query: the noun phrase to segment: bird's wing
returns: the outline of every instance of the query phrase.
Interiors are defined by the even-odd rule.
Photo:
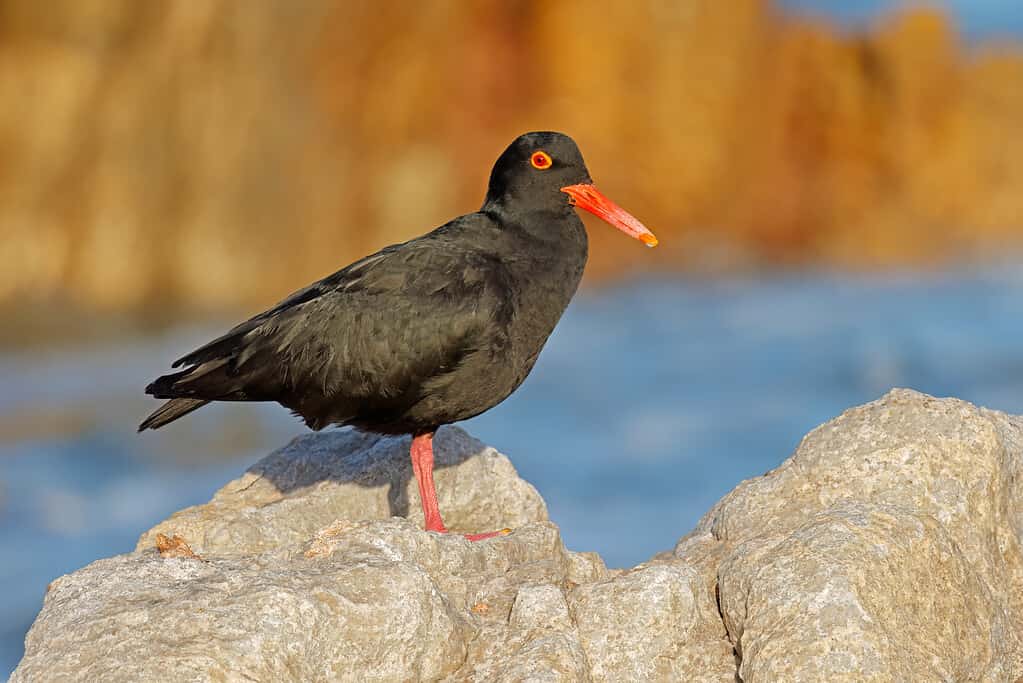
[[[171,366],[175,368],[207,362],[227,355],[242,342],[249,333],[261,327],[272,325],[273,321],[287,319],[307,304],[316,300],[325,295],[356,282],[368,272],[374,264],[383,261],[401,245],[392,245],[370,256],[364,258],[306,287],[294,292],[271,308],[234,327],[226,333],[178,359]]]
[[[506,271],[497,258],[485,252],[456,249],[441,236],[388,247],[304,289],[177,361],[175,367],[185,365],[187,369],[161,378],[147,388],[147,393],[166,398],[279,400],[283,394],[386,398],[400,395],[426,379],[451,369],[486,342],[487,331],[502,328],[492,324],[510,314]]]

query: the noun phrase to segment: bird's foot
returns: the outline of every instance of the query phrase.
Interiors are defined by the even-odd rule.
[[[410,454],[414,473],[418,486],[423,509],[425,530],[441,533],[449,533],[442,519],[437,500],[433,477],[433,467],[434,461],[432,441],[433,432],[424,432],[414,436],[410,449]],[[497,531],[475,534],[464,534],[465,538],[473,542],[504,535],[511,533],[510,529],[505,528]]]
[[[512,530],[508,528],[504,528],[496,531],[473,534],[462,534],[466,539],[473,542],[479,541],[491,538],[510,534]],[[429,519],[425,525],[425,530],[445,534],[450,533],[443,523],[437,518]]]
[[[499,536],[509,535],[513,531],[507,527],[496,531],[474,534],[464,534],[465,538],[473,542],[479,541]]]

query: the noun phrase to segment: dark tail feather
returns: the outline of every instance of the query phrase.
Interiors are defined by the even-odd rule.
[[[157,429],[207,404],[209,400],[186,398],[176,398],[168,401],[146,418],[138,427],[139,432],[149,429]]]
[[[179,380],[183,379],[192,373],[195,368],[188,368],[188,369],[159,377],[158,379],[146,386],[145,393],[158,398],[172,398],[181,397],[181,392],[175,389],[175,385]]]

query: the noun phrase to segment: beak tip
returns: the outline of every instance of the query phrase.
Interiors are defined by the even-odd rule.
[[[640,236],[640,240],[648,247],[651,248],[656,247],[659,243],[658,239],[654,235],[650,234],[644,234]]]

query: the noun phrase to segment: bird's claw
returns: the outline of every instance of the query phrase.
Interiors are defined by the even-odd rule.
[[[512,529],[508,528],[505,528],[495,531],[476,534],[465,534],[464,537],[468,540],[472,542],[480,541],[499,536],[504,536],[512,533]]]

